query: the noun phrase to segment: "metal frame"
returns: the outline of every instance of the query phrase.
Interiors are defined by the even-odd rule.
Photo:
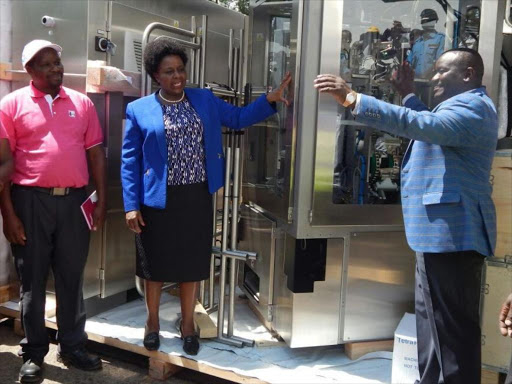
[[[478,51],[483,58],[485,71],[484,70],[483,83],[487,89],[488,94],[496,105],[498,104],[498,98],[499,82],[501,53],[503,41],[503,21],[505,18],[505,8],[506,2],[502,1],[492,1],[482,0],[481,5],[481,20],[486,22],[480,22],[480,33],[479,40],[483,42],[490,42],[486,44],[479,44]]]

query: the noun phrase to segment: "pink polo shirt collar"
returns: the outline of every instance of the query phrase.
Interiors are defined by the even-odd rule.
[[[30,82],[30,96],[33,97],[38,98],[45,97],[47,94],[43,92],[34,86],[32,79]],[[68,96],[66,92],[62,86],[61,85],[58,95],[59,98],[68,98]]]

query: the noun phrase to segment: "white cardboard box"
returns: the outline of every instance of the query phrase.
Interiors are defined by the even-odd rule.
[[[405,313],[398,326],[395,332],[392,368],[392,384],[412,384],[417,380],[419,380],[418,359],[417,347],[416,324],[415,315],[413,314]]]

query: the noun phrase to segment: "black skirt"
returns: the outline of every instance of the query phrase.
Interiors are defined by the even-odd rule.
[[[137,261],[136,272],[137,276],[150,281],[170,282],[188,282],[205,280],[209,277],[213,232],[213,217],[212,196],[209,192],[207,182],[194,184],[173,186],[167,186],[167,196],[165,209],[158,209],[146,206],[141,206],[141,212],[145,225],[142,229],[141,234],[136,235],[136,247]]]

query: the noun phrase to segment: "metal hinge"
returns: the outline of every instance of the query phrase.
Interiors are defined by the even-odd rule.
[[[288,210],[288,222],[291,222],[293,219],[293,207],[289,207]]]
[[[309,213],[309,222],[312,223],[313,219],[313,210],[310,210]]]
[[[268,322],[272,322],[273,321],[274,313],[274,305],[268,305],[267,316],[267,320]]]
[[[100,280],[105,280],[105,270],[103,269],[99,269],[99,275],[98,275]]]

